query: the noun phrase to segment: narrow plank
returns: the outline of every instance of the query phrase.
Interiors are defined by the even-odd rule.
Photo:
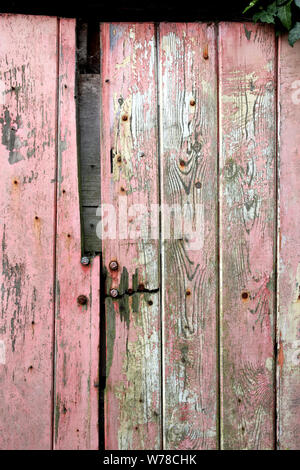
[[[96,208],[92,207],[82,207],[82,219],[84,238],[84,253],[89,254],[100,253],[101,249],[101,240],[97,234],[97,228],[100,221],[100,217]]]
[[[263,25],[223,23],[219,25],[220,100],[220,219],[221,313],[221,441],[223,449],[271,449],[274,445],[274,262],[275,255],[274,248],[276,214],[275,209],[275,148],[276,144],[275,117],[275,83],[276,79],[274,30]]]
[[[56,94],[56,81],[57,19],[53,18],[16,15],[0,15],[0,118],[1,140],[0,147],[1,163],[0,182],[1,188],[0,203],[2,248],[0,257],[1,262],[0,375],[0,449],[51,449],[52,379],[53,309],[54,214],[55,140],[56,116],[55,102]]]
[[[56,268],[55,378],[54,437],[54,449],[98,449],[98,375],[99,353],[99,278],[100,270],[99,257],[93,259],[89,266],[81,265],[80,215],[79,204],[76,137],[75,86],[75,19],[60,19],[59,24],[59,91],[58,154],[57,213]],[[87,305],[79,305],[77,300],[81,294],[87,297]]]
[[[105,428],[107,449],[156,449],[160,447],[160,355],[159,266],[158,239],[145,234],[150,219],[157,227],[158,218],[156,213],[151,214],[151,204],[158,204],[157,125],[155,72],[155,47],[154,26],[150,24],[122,24],[101,24],[102,76],[101,173],[102,205],[111,204],[104,207],[103,234],[103,260],[106,273],[106,320],[107,342],[106,363]],[[113,221],[108,219],[115,213],[119,224],[115,239],[104,229],[112,230]],[[110,271],[109,266],[110,260],[117,260],[119,267],[118,271]],[[110,295],[110,288],[118,289],[119,297],[114,300]],[[133,211],[133,204],[142,204],[140,216]],[[122,233],[122,225],[127,223],[129,228]]]
[[[92,206],[97,207],[100,203],[100,164],[99,160],[100,148],[100,123],[100,74],[84,74],[79,76],[78,87],[79,143],[80,141],[80,169],[81,185],[80,198],[81,206]]]
[[[217,85],[216,62],[216,38],[214,25],[162,23],[159,29],[160,58],[161,136],[162,223],[163,248],[162,259],[162,281],[164,317],[163,322],[164,340],[163,344],[164,358],[164,448],[169,449],[214,449],[217,445],[217,342],[216,329],[217,307],[217,241],[216,232],[217,210]],[[176,222],[168,238],[169,222],[168,212],[173,205],[177,205],[184,216],[184,235],[176,240],[175,231],[179,227]],[[188,230],[188,223],[192,224],[192,230],[196,230],[196,238]]]
[[[300,244],[299,239],[300,223],[297,215],[300,203],[300,188],[299,184],[300,168],[300,137],[299,132],[300,110],[300,45],[298,41],[293,48],[289,46],[286,35],[280,39],[279,56],[279,102],[280,106],[279,137],[279,151],[280,173],[279,187],[280,217],[279,260],[278,273],[278,348],[278,401],[277,405],[278,425],[278,448],[296,450],[300,448],[300,371],[299,367],[300,361]]]

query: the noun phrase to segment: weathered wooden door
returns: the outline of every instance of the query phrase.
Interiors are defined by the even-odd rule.
[[[277,45],[273,29],[260,25],[224,23],[218,25],[198,23],[183,24],[163,23],[156,27],[152,24],[102,24],[101,29],[101,65],[102,119],[101,132],[102,200],[107,206],[103,213],[103,259],[106,272],[106,331],[107,335],[105,423],[107,449],[148,449],[249,449],[300,448],[299,320],[299,284],[296,206],[300,196],[297,181],[299,174],[299,146],[296,128],[299,117],[299,45],[292,49],[283,37]],[[189,228],[180,232],[181,222]],[[169,217],[174,208],[174,221]],[[152,222],[157,231],[151,232]]]
[[[101,58],[100,77],[86,77],[94,91],[98,84],[100,118],[89,121],[100,138],[99,164],[102,175],[92,181],[101,188],[101,206],[90,211],[102,255],[94,253],[88,265],[80,263],[83,253],[78,166],[87,134],[78,142],[76,112],[76,49],[75,20],[3,14],[0,18],[0,61],[1,191],[0,205],[2,238],[1,267],[0,370],[0,448],[97,449],[99,429],[104,427],[106,449],[300,449],[300,316],[299,223],[296,215],[300,200],[299,184],[300,44],[291,49],[284,37],[277,40],[272,29],[261,25],[230,23],[211,24],[199,23],[106,23],[99,25]],[[99,421],[99,353],[105,367],[104,422]],[[100,317],[105,319],[104,344],[99,346]]]

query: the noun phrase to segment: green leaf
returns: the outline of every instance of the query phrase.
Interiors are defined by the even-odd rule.
[[[250,9],[256,5],[260,0],[254,0],[250,2],[248,6],[244,9],[243,14],[247,12]]]
[[[278,8],[278,12],[277,14],[283,26],[288,30],[290,30],[292,26],[292,20],[291,9],[291,5],[289,4],[283,6]]]
[[[267,7],[267,12],[270,14],[275,15],[277,14],[278,6],[276,1],[275,1]]]
[[[296,5],[296,6],[300,8],[300,0],[294,0]]]
[[[253,21],[256,22],[259,20],[262,22],[269,23],[275,23],[274,16],[274,15],[268,13],[268,12],[264,10],[261,12],[259,12],[254,15],[253,16]]]
[[[300,39],[300,22],[296,22],[295,26],[290,30],[288,38],[289,44],[293,47],[296,41]]]

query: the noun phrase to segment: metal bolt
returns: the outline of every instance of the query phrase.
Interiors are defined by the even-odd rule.
[[[88,257],[82,257],[81,260],[81,264],[84,265],[89,265],[90,261]]]
[[[110,296],[114,298],[118,297],[119,294],[117,289],[113,288],[111,289],[110,290]]]
[[[81,305],[86,305],[88,302],[88,300],[86,296],[84,295],[79,295],[77,299],[78,304]]]
[[[118,262],[116,261],[112,261],[109,263],[109,267],[111,271],[117,271],[119,267]]]

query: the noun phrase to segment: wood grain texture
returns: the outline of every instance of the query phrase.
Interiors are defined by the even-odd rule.
[[[276,74],[275,65],[275,41],[273,29],[261,25],[221,23],[219,27],[220,99],[220,207],[221,211],[220,222],[221,321],[221,431],[222,447],[226,449],[269,449],[274,447],[274,263],[275,254],[274,247],[276,214],[275,209],[275,146],[276,142],[275,119]]]
[[[102,74],[101,176],[102,204],[110,204],[104,213],[103,226],[103,260],[106,273],[106,318],[107,346],[106,357],[107,369],[105,406],[106,418],[106,449],[160,449],[160,352],[159,265],[158,240],[144,237],[147,230],[151,205],[158,203],[157,120],[155,74],[155,41],[154,24],[101,24]],[[118,222],[117,239],[107,238],[113,222],[109,218],[115,210]],[[109,264],[112,259],[119,261],[119,271],[109,271]],[[119,297],[115,300],[109,295],[111,287],[118,289]],[[159,217],[155,213],[151,219],[157,227]],[[129,230],[122,234],[122,224],[128,224]],[[132,204],[142,204],[140,211]]]
[[[99,340],[99,302],[100,272],[99,257],[94,258],[89,266],[82,266],[80,262],[81,258],[80,225],[76,136],[76,123],[74,94],[75,80],[75,20],[60,19],[59,24],[59,44],[58,117],[58,161],[56,263],[55,367],[54,440],[54,449],[78,449],[82,450],[98,448],[98,388]],[[88,300],[87,305],[78,305],[77,300],[79,295],[85,295]]]
[[[1,279],[0,356],[0,449],[49,449],[51,444],[52,377],[53,313],[54,208],[55,146],[56,111],[55,107],[56,83],[57,20],[53,18],[16,15],[0,15],[0,124],[1,136],[0,150],[1,166],[0,178],[1,190],[0,203],[1,225]]]
[[[164,339],[163,343],[164,365],[164,445],[166,449],[214,449],[217,445],[217,338],[216,334],[217,302],[217,240],[216,236],[217,210],[217,84],[215,27],[204,24],[165,24],[160,25],[159,31],[160,59],[160,77],[161,136],[162,226],[163,247],[162,256],[163,323]],[[175,233],[178,226],[176,220],[169,236],[169,209],[176,204],[184,216],[183,236],[176,239]],[[188,232],[188,222],[196,232],[196,240],[193,234]]]
[[[280,220],[279,243],[278,288],[278,319],[277,323],[278,335],[277,341],[278,345],[277,393],[278,399],[277,405],[278,427],[278,449],[300,450],[300,306],[300,243],[299,239],[300,225],[298,214],[300,202],[300,188],[299,184],[300,168],[300,136],[299,132],[300,110],[300,45],[298,41],[292,49],[289,45],[285,35],[280,40],[278,68],[279,66],[279,91],[278,95],[280,108],[279,133],[279,161],[280,167],[279,190]]]

